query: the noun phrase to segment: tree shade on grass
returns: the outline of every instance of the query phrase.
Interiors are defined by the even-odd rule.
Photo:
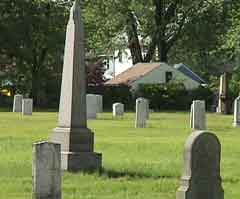
[[[182,154],[185,141],[191,131],[189,128],[189,113],[179,112],[175,113],[153,113],[146,129],[134,129],[134,113],[129,113],[125,114],[124,119],[113,120],[110,113],[101,114],[98,120],[89,122],[89,127],[96,133],[96,151],[103,153],[103,161],[104,169],[102,173],[84,174],[80,174],[64,173],[63,180],[63,198],[66,199],[116,199],[152,199],[158,198],[173,199],[179,185],[181,173],[183,165]],[[32,143],[39,141],[46,140],[56,125],[57,119],[57,113],[37,112],[31,117],[22,117],[20,114],[0,112],[0,198],[21,199],[31,198],[32,186],[31,178],[32,156]],[[213,114],[208,114],[208,126],[211,131],[217,134],[222,144],[222,170],[223,184],[225,191],[225,198],[238,199],[240,195],[239,187],[240,185],[240,172],[238,168],[240,167],[239,154],[240,149],[239,140],[239,129],[232,127],[232,116],[225,116]]]

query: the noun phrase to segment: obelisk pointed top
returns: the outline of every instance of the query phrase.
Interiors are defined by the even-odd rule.
[[[75,0],[75,1],[71,9],[70,16],[70,20],[72,20],[76,21],[77,20],[81,20],[81,13],[80,0]]]

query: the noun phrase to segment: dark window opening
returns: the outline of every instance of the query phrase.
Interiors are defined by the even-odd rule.
[[[166,76],[165,80],[166,78],[166,83],[167,83],[172,80],[173,75],[172,72],[166,72]]]

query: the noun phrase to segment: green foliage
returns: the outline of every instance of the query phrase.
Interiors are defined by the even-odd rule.
[[[208,88],[199,87],[199,88],[189,91],[188,92],[182,84],[169,84],[165,85],[159,84],[154,84],[152,85],[140,85],[138,91],[136,95],[136,97],[144,97],[150,100],[150,107],[154,109],[155,110],[188,110],[193,100],[205,100],[208,108],[212,105],[214,96],[212,91]]]
[[[60,6],[58,3],[63,1],[56,1],[54,2],[50,0],[38,1],[32,1],[24,0],[18,1],[12,0],[10,1],[5,1],[0,3],[0,13],[2,13],[0,20],[1,37],[0,42],[0,51],[3,56],[6,57],[6,62],[1,63],[1,71],[4,71],[6,78],[13,82],[19,92],[23,92],[35,98],[35,103],[39,98],[40,92],[45,92],[47,79],[51,78],[59,71],[61,71],[61,58],[63,54],[63,50],[65,33],[65,26],[68,13],[67,7]]]

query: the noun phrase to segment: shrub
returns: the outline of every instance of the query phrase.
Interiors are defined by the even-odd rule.
[[[171,83],[173,84],[145,84],[139,85],[139,88],[135,95],[135,98],[139,97],[143,97],[149,99],[150,101],[150,108],[154,109],[155,110],[189,110],[191,104],[193,100],[205,100],[208,108],[212,105],[214,97],[214,93],[208,88],[200,87],[194,90],[188,91],[187,91],[183,85],[184,84],[175,84]]]

